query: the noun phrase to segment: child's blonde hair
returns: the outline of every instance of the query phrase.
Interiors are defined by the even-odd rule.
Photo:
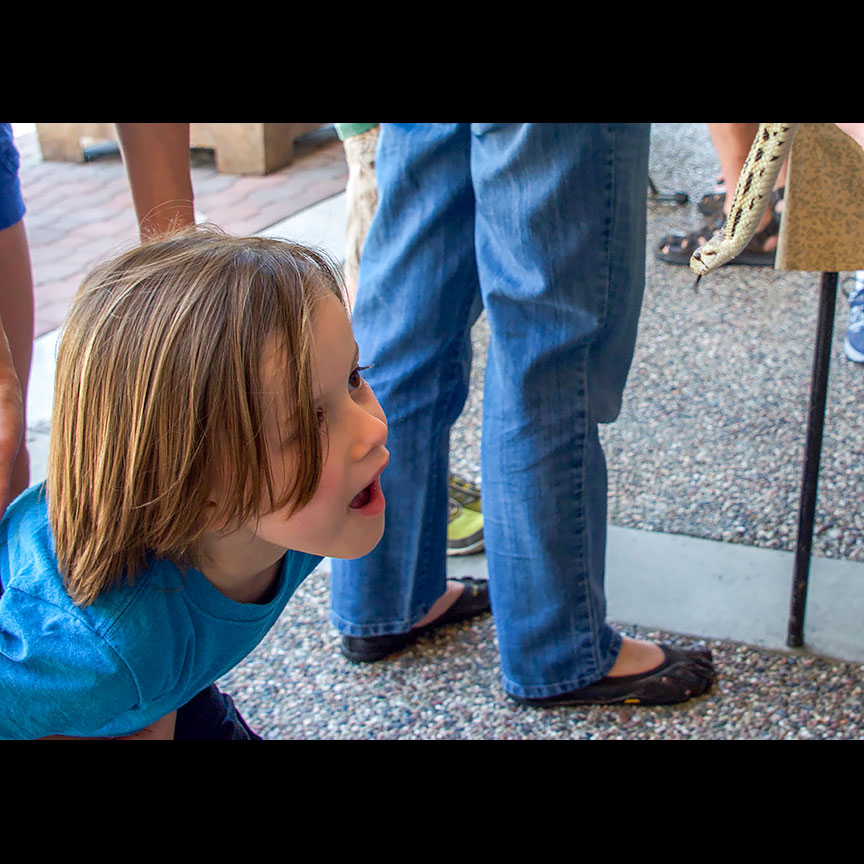
[[[227,503],[217,517],[226,529],[261,514],[265,490],[272,508],[303,506],[312,497],[321,476],[322,446],[314,401],[310,352],[313,308],[318,297],[334,295],[344,302],[339,271],[319,252],[277,238],[237,238],[213,228],[199,226],[177,235],[159,239],[122,254],[89,272],[76,295],[59,345],[47,482],[48,506],[58,562],[68,590],[78,604],[87,605],[108,588],[135,577],[151,554],[185,565],[198,565],[205,524],[201,517],[217,483]],[[262,353],[275,334],[284,355],[285,385],[292,417],[284,440],[297,436],[298,470],[288,489],[274,489],[262,427],[266,405],[259,392]]]

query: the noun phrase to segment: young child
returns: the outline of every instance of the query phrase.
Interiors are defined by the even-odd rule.
[[[295,589],[324,556],[357,558],[371,551],[383,533],[385,503],[378,480],[388,461],[386,420],[361,371],[337,273],[317,252],[279,239],[233,237],[211,228],[198,228],[130,250],[93,271],[79,289],[59,345],[47,481],[17,497],[0,526],[0,738],[257,738],[214,682],[254,649],[279,616]]]

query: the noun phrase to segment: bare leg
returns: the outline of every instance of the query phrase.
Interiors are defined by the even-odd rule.
[[[738,180],[760,124],[744,123],[709,123],[708,126],[720,164],[726,192],[723,207],[724,214],[728,216]],[[674,244],[680,251],[692,252],[698,246],[707,241],[719,225],[712,219],[704,226],[686,237],[671,236],[661,249],[663,255],[669,254]],[[767,227],[775,215],[775,208],[767,207],[756,231],[761,231]],[[764,241],[762,248],[765,252],[770,252],[777,248],[778,236],[768,236]],[[786,166],[784,165],[780,172],[775,188],[785,185]],[[776,206],[776,214],[782,210],[782,201]]]
[[[709,129],[726,183],[726,198],[724,204],[724,213],[728,215],[737,182],[760,124],[748,123],[708,123]],[[756,231],[762,230],[771,220],[774,214],[772,208],[768,207]],[[765,250],[776,249],[777,238],[772,236],[765,241]],[[786,167],[781,169],[775,188],[785,185]]]
[[[727,192],[727,205],[735,190],[735,184],[743,166],[758,128],[758,124],[750,123],[707,123],[721,168],[721,172],[724,179]]]

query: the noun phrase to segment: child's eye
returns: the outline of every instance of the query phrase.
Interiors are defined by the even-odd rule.
[[[362,387],[365,382],[361,376],[361,372],[366,370],[371,367],[367,366],[362,367],[358,366],[354,368],[349,376],[348,383],[350,392],[356,390]]]
[[[319,407],[316,411],[317,418],[319,427],[324,425],[326,418],[325,410]]]

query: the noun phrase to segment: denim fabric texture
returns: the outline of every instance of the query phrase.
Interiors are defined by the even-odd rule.
[[[379,547],[360,560],[333,563],[331,621],[344,635],[367,636],[405,632],[424,615],[445,589],[449,433],[466,400],[471,360],[470,328],[484,308],[491,338],[485,376],[482,455],[484,529],[491,595],[505,690],[520,697],[546,697],[582,687],[606,675],[617,657],[622,637],[605,621],[606,468],[597,426],[617,418],[634,348],[644,283],[648,124],[382,124],[376,159],[379,205],[364,246],[353,322],[362,364],[373,364],[365,375],[388,416],[391,462],[381,481],[388,503],[387,527]]]
[[[177,711],[174,736],[174,740],[263,740],[248,725],[237,709],[232,698],[213,684],[196,695],[192,700]]]
[[[11,123],[0,123],[0,230],[10,227],[22,219],[25,213],[25,206],[21,191],[19,176],[20,157],[15,145]]]

